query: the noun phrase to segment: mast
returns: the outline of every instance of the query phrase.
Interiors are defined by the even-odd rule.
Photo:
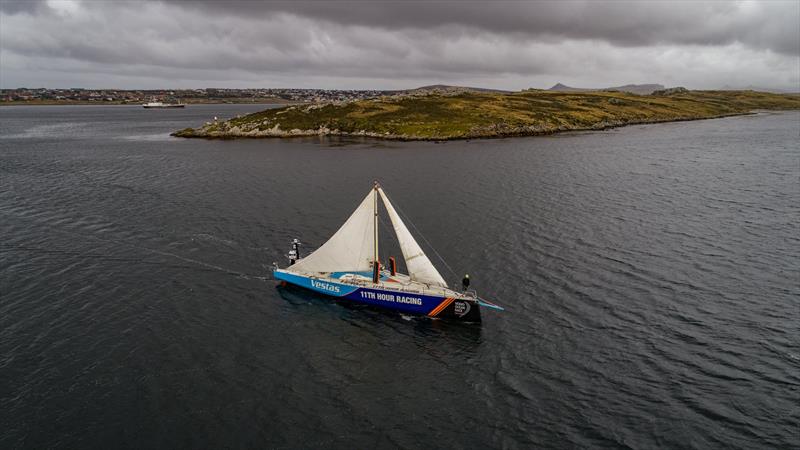
[[[373,203],[374,221],[373,225],[374,233],[374,247],[373,270],[373,282],[378,283],[380,276],[380,269],[378,259],[378,202],[378,194],[379,184],[376,179],[374,182],[373,193]]]

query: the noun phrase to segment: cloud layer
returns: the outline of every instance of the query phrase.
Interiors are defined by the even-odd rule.
[[[558,81],[573,85],[594,86],[652,82],[696,88],[751,85],[800,90],[800,2],[535,2],[416,2],[334,2],[174,1],[154,2],[0,1],[0,87],[20,86],[149,88],[154,87],[260,87],[405,88],[434,83],[459,84],[511,89],[546,87]]]

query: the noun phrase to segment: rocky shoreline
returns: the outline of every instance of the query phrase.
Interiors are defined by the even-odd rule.
[[[173,137],[228,140],[229,139],[250,139],[293,138],[319,136],[352,137],[366,137],[380,139],[404,141],[436,141],[517,137],[550,135],[559,133],[583,131],[597,131],[636,125],[705,120],[752,114],[756,112],[742,112],[705,116],[681,117],[677,118],[622,121],[602,121],[590,126],[563,126],[551,128],[535,126],[513,127],[498,127],[494,130],[487,130],[483,132],[475,132],[460,136],[449,136],[435,137],[371,132],[364,130],[349,132],[336,129],[332,130],[326,127],[303,130],[299,129],[283,130],[278,123],[274,127],[264,130],[255,129],[244,130],[237,126],[227,127],[223,126],[218,129],[207,131],[202,128],[198,130],[189,128],[171,133]]]
[[[316,136],[365,137],[379,139],[409,141],[437,141],[546,135],[565,132],[600,130],[633,125],[710,119],[748,114],[757,110],[783,110],[800,109],[800,96],[783,96],[756,92],[734,93],[719,91],[682,91],[644,95],[604,92],[577,93],[524,92],[507,94],[459,93],[452,95],[386,98],[348,103],[293,106],[268,110],[222,121],[208,122],[196,129],[189,128],[171,133],[175,137],[217,139],[290,138]]]

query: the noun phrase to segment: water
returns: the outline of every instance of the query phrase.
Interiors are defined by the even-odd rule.
[[[485,448],[576,447],[797,448],[800,392],[800,253],[799,112],[777,113],[545,137],[441,143],[409,143],[327,139],[213,141],[170,139],[168,131],[262,108],[248,105],[193,105],[183,110],[145,110],[135,107],[0,107],[0,448],[246,448]],[[454,270],[433,259],[450,282],[469,272],[480,294],[507,307],[506,313],[486,311],[481,326],[433,321],[341,304],[295,288],[276,288],[267,268],[282,259],[293,236],[319,246],[358,204],[375,177]]]

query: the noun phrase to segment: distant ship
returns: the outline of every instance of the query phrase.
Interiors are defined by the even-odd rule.
[[[178,103],[172,103],[154,102],[150,102],[142,105],[145,108],[184,108],[186,104]]]

